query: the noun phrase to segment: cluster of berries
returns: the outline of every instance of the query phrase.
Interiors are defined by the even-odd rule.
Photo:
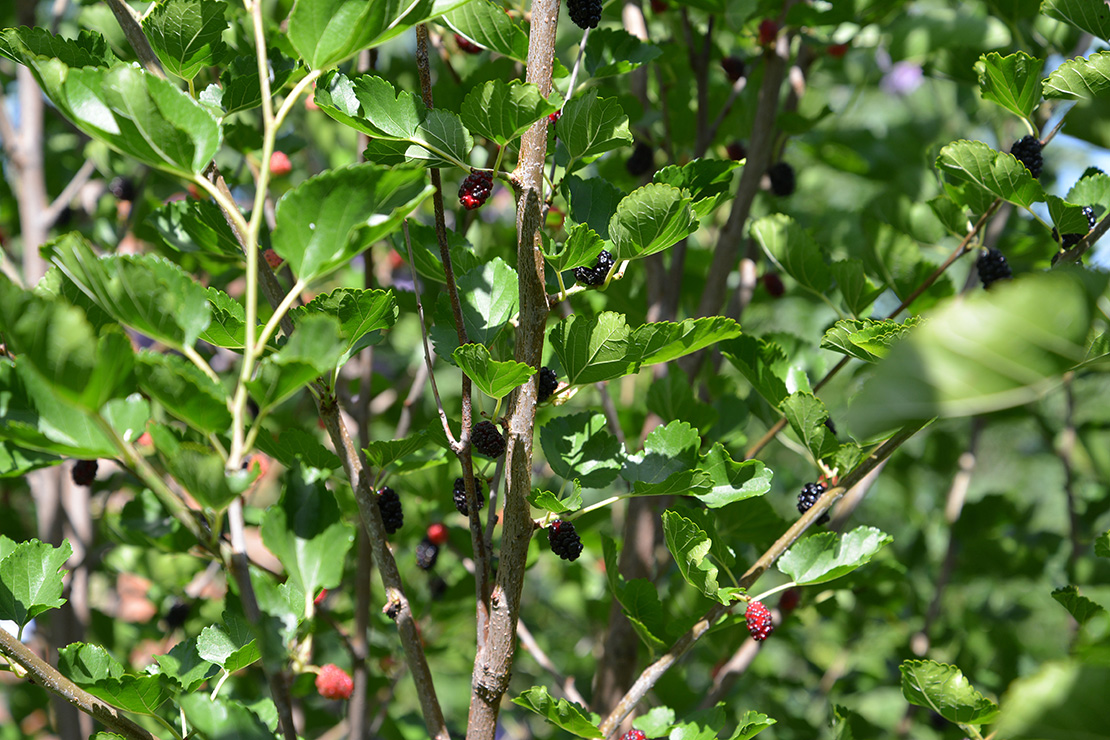
[[[465,516],[469,516],[469,510],[466,497],[465,488],[465,480],[461,477],[457,477],[454,482],[453,497],[454,504],[459,513]],[[478,502],[478,509],[480,510],[484,507],[485,501],[485,497],[482,491],[481,482],[478,478],[475,478],[476,495]]]
[[[597,27],[601,17],[602,9],[602,4],[601,0],[568,0],[567,5],[568,14],[573,22],[580,28],[584,30]]]
[[[483,205],[492,193],[493,183],[493,174],[489,171],[477,170],[470,173],[462,182],[459,189],[459,201],[468,210],[473,210]]]
[[[980,254],[976,263],[976,267],[984,288],[989,288],[995,283],[1001,280],[1008,280],[1012,278],[1012,273],[1004,255],[997,249],[992,247]]]
[[[1039,178],[1043,167],[1042,144],[1034,135],[1028,135],[1013,144],[1009,152],[1026,167],[1034,178]]]
[[[564,560],[575,561],[581,554],[584,547],[574,527],[573,523],[559,519],[552,522],[549,526],[548,531],[549,543],[553,552]]]
[[[506,443],[504,438],[493,423],[489,421],[483,421],[475,425],[472,432],[472,446],[480,453],[491,458],[498,458],[505,452]]]
[[[389,487],[383,487],[378,493],[377,501],[385,529],[388,534],[393,534],[401,528],[404,519],[402,505],[397,493]]]
[[[800,514],[805,514],[809,509],[813,507],[822,494],[826,491],[826,487],[822,483],[816,482],[812,482],[804,485],[802,490],[798,496],[797,503],[797,508]],[[817,520],[816,524],[822,524],[828,521],[830,516],[824,514]]]
[[[547,400],[554,392],[558,386],[558,379],[556,374],[549,368],[545,366],[540,369],[538,383],[538,393],[537,400],[541,403]]]
[[[441,523],[433,523],[428,528],[425,536],[417,546],[415,553],[417,564],[422,570],[431,570],[435,565],[437,560],[440,547],[446,543],[449,537],[447,527]]]
[[[604,284],[610,270],[615,263],[614,259],[611,253],[604,249],[599,255],[595,264],[592,268],[583,266],[574,269],[574,274],[577,282],[587,285],[593,285],[595,286]]]

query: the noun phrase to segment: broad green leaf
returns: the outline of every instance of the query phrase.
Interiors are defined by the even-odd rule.
[[[549,695],[544,686],[530,688],[514,699],[513,702],[538,714],[557,727],[575,736],[585,738],[604,738],[596,723],[589,718],[588,710],[581,706],[563,699],[555,699]]]
[[[1073,233],[1086,234],[1090,227],[1082,205],[1068,202],[1054,195],[1047,195],[1046,198],[1049,209],[1049,213],[1053,223],[1059,234],[1068,234]]]
[[[46,45],[30,46],[15,33],[4,36],[6,55],[29,68],[45,94],[62,114],[85,133],[124,154],[182,177],[189,178],[205,169],[220,145],[221,135],[219,124],[209,111],[168,80],[159,78],[136,67],[120,65],[107,69],[100,67],[73,67],[45,53]]]
[[[706,557],[710,550],[712,544],[707,534],[692,521],[671,510],[663,511],[662,520],[665,541],[684,579],[708,598],[727,604],[730,600],[719,587],[717,581],[718,568]]]
[[[147,222],[170,248],[182,253],[197,253],[223,261],[244,261],[243,251],[219,207],[214,201],[186,199],[167,203],[154,210],[147,218]]]
[[[88,686],[106,678],[119,678],[126,673],[124,666],[107,652],[103,646],[74,642],[58,650],[58,670],[79,686]]]
[[[889,354],[891,346],[898,340],[908,335],[911,329],[921,322],[916,316],[902,323],[889,319],[880,320],[866,319],[840,320],[824,334],[821,344],[822,348],[838,352],[866,362],[877,362]]]
[[[861,260],[853,259],[849,259],[830,263],[829,268],[847,307],[855,315],[860,317],[882,293],[885,287],[875,285],[866,274],[865,266]]]
[[[314,435],[304,430],[293,428],[285,428],[276,439],[267,434],[260,434],[257,439],[257,447],[289,468],[299,465],[320,470],[335,470],[341,467],[342,463],[336,454],[324,447]]]
[[[242,304],[213,286],[206,289],[206,296],[211,314],[211,323],[200,335],[201,339],[217,346],[241,351],[245,345],[245,310]]]
[[[536,373],[536,369],[514,361],[496,361],[492,359],[488,349],[484,345],[470,343],[456,348],[452,354],[455,364],[460,367],[481,391],[492,398],[500,399],[525,382]]]
[[[723,355],[741,372],[756,391],[773,406],[778,406],[789,394],[786,385],[786,378],[789,367],[789,361],[783,349],[776,343],[752,336],[743,334],[737,338],[722,343],[719,348]]]
[[[823,460],[836,449],[836,436],[824,425],[828,417],[828,412],[823,402],[811,393],[797,391],[782,401],[780,406],[791,427],[815,460]]]
[[[190,727],[198,731],[210,740],[272,740],[276,736],[262,721],[259,716],[238,701],[228,700],[221,697],[213,699],[205,692],[197,692],[180,697],[179,703]]]
[[[224,17],[228,7],[224,0],[159,0],[146,14],[142,21],[142,28],[152,47],[167,70],[177,76],[190,81],[205,67],[213,66],[222,62],[225,50],[221,34],[230,27]]]
[[[225,432],[231,426],[231,415],[228,409],[228,397],[225,389],[215,383],[194,365],[178,355],[142,351],[136,358],[136,375],[140,386],[147,395],[161,403],[167,412],[204,434]]]
[[[4,326],[4,337],[9,350],[19,357],[18,371],[25,385],[37,380],[31,394],[41,415],[54,418],[59,424],[58,430],[70,435],[77,431],[68,429],[63,414],[55,415],[47,412],[43,405],[68,405],[92,412],[99,410],[109,399],[128,394],[133,386],[132,370],[134,359],[129,340],[117,329],[108,328],[98,337],[79,308],[43,298],[21,290],[10,282],[6,276],[0,276],[0,325]],[[51,398],[36,390],[48,387]]]
[[[1081,625],[1085,623],[1094,616],[1107,610],[1104,607],[1088,598],[1080,595],[1077,587],[1073,585],[1057,589],[1052,592],[1052,597],[1068,610],[1077,623]]]
[[[421,160],[429,166],[465,166],[473,143],[472,136],[455,113],[437,109],[428,110],[419,97],[407,91],[396,92],[392,84],[379,76],[365,75],[349,78],[336,71],[323,77],[316,86],[315,101],[330,117],[371,136],[368,158],[375,163],[401,165],[410,160]]]
[[[549,338],[571,385],[580,385],[618,378],[636,371],[637,353],[630,345],[630,330],[623,315],[612,312],[604,312],[594,317],[574,313],[551,328]]]
[[[471,90],[463,101],[461,111],[462,121],[471,132],[492,140],[502,146],[516,139],[536,121],[554,112],[557,107],[545,99],[534,84],[525,84],[515,80],[508,83],[498,79],[489,81]]]
[[[795,543],[777,562],[778,569],[800,585],[813,585],[830,581],[843,576],[868,563],[880,549],[892,541],[890,536],[873,527],[859,527],[842,535],[831,532],[824,532],[809,536]]]
[[[583,506],[582,489],[581,483],[574,481],[572,494],[564,499],[560,499],[556,493],[534,488],[527,498],[532,506],[558,515],[579,510]]]
[[[25,449],[13,443],[0,439],[0,478],[21,478],[30,472],[45,467],[49,467],[62,461],[61,457],[31,449]],[[2,417],[0,418],[0,437],[4,437]],[[0,388],[4,387],[0,383]]]
[[[708,453],[702,456],[697,467],[709,474],[712,481],[712,489],[705,493],[698,493],[694,496],[712,509],[720,508],[734,502],[765,494],[770,489],[773,472],[760,461],[754,460],[734,462],[721,443],[715,443]]]
[[[243,492],[252,478],[251,471],[243,470],[230,474],[226,473],[224,460],[214,453],[209,447],[189,442],[181,443],[163,427],[156,425],[149,430],[154,439],[156,448],[166,469],[188,493],[207,509],[221,511]]]
[[[338,288],[330,293],[318,295],[305,306],[294,308],[289,314],[296,323],[306,316],[321,315],[334,317],[339,323],[345,349],[337,362],[341,367],[352,356],[363,349],[381,341],[382,337],[381,331],[390,327],[395,323],[399,312],[393,292],[385,290],[361,290],[346,288]]]
[[[1105,41],[1110,41],[1110,14],[1105,5],[1097,0],[1044,0],[1041,7],[1041,12],[1052,17],[1064,21]]]
[[[1029,207],[1032,203],[1045,200],[1044,190],[1026,167],[1011,154],[995,151],[986,144],[978,141],[959,140],[943,147],[936,161],[936,165],[947,177],[959,182],[968,182],[994,196],[1023,207]]]
[[[222,624],[207,626],[197,638],[197,649],[200,657],[222,667],[229,672],[240,670],[260,659],[260,654],[256,645],[254,634],[244,619],[233,612],[224,610]]]
[[[1110,52],[1102,51],[1091,55],[1087,58],[1079,57],[1067,60],[1052,72],[1043,82],[1043,94],[1046,99],[1084,99],[1097,97],[1110,87]]]
[[[696,231],[699,223],[692,209],[690,197],[683,194],[682,190],[673,186],[652,183],[634,191],[620,202],[609,223],[609,236],[613,243],[612,253],[616,261],[645,257],[667,249]]]
[[[622,466],[622,448],[620,442],[608,432],[605,417],[599,413],[583,412],[577,414],[553,418],[540,427],[540,442],[547,462],[555,473],[566,480],[577,480],[583,488],[602,489],[615,480]]]
[[[101,415],[105,420],[125,442],[135,442],[141,435],[150,419],[150,406],[149,401],[136,391],[125,398],[117,398],[108,401],[101,410]]]
[[[731,318],[715,316],[696,319],[687,319],[679,323],[665,322],[653,322],[642,325],[633,331],[630,342],[639,352],[639,361],[642,367],[670,361],[739,336],[741,327]]]
[[[193,347],[201,333],[208,327],[211,317],[205,289],[177,265],[157,255],[110,255],[98,258],[84,238],[77,234],[71,234],[43,248],[43,254],[49,256],[65,275],[102,309],[118,321],[179,351]]]
[[[657,706],[636,718],[633,722],[634,728],[643,731],[648,737],[653,738],[666,736],[669,730],[674,723],[676,718],[675,711],[669,707],[663,706]]]
[[[850,408],[849,417],[855,431],[864,436],[901,426],[908,421],[979,414],[1030,402],[1057,382],[1060,375],[1084,359],[1093,301],[1102,292],[1106,277],[1057,269],[1051,273],[1031,274],[942,308],[893,348],[889,356],[880,362]]]
[[[456,280],[468,341],[490,346],[507,327],[518,310],[519,296],[518,278],[515,270],[499,257],[461,274],[456,273]],[[452,354],[458,346],[458,335],[447,295],[441,291],[436,310],[436,317],[429,330],[437,355],[453,363]]]
[[[334,496],[322,483],[306,483],[299,474],[286,475],[287,483],[280,504],[269,508],[263,518],[261,533],[265,546],[281,561],[288,575],[304,594],[314,595],[322,588],[335,588],[340,584],[346,555],[354,541],[354,527],[344,521]]]
[[[299,280],[307,282],[328,274],[400,226],[402,220],[433,191],[420,169],[382,167],[372,164],[363,164],[329,171],[308,180],[284,195],[276,206],[273,250],[288,262]]]
[[[904,661],[900,666],[903,696],[912,704],[930,709],[952,722],[977,726],[991,723],[997,718],[999,709],[997,705],[986,698],[972,686],[957,667],[927,660],[923,661]]]
[[[120,63],[104,36],[87,30],[81,30],[76,39],[51,34],[46,28],[22,26],[0,30],[0,55],[19,63],[28,64],[23,60],[29,55],[46,59],[56,59],[70,68],[93,67],[110,67]]]
[[[618,101],[612,98],[599,99],[595,88],[572,99],[564,105],[562,114],[557,124],[559,144],[556,157],[557,163],[571,170],[575,168],[575,163],[581,160],[589,161],[608,151],[632,143],[633,138],[630,132],[628,119]]]
[[[566,241],[560,245],[558,249],[553,248],[545,250],[544,255],[556,271],[563,272],[581,266],[592,266],[596,261],[599,254],[606,247],[606,242],[599,237],[597,233],[586,224],[580,224],[572,228]]]
[[[369,443],[368,447],[363,450],[369,465],[373,468],[382,469],[401,459],[422,449],[428,444],[429,440],[426,431],[420,431],[399,440],[376,440]]]
[[[694,390],[683,373],[670,373],[652,383],[647,392],[647,408],[649,412],[657,414],[661,419],[678,419],[688,422],[697,429],[708,429],[714,425],[720,416],[717,409],[695,397]]]
[[[474,0],[446,13],[443,19],[452,30],[485,48],[522,63],[527,63],[527,58],[529,45],[528,33],[507,14],[502,6],[488,0]]]
[[[200,656],[198,652],[196,637],[178,643],[166,654],[154,656],[162,674],[172,679],[187,692],[195,691],[205,680],[212,677],[218,673],[218,667]]]
[[[48,610],[61,607],[67,601],[62,598],[64,573],[59,571],[72,554],[72,549],[67,539],[57,548],[36,539],[19,544],[0,561],[0,619],[15,621],[22,633],[23,627],[37,615]]]
[[[1094,549],[1095,555],[1099,557],[1110,558],[1110,531],[1107,531],[1097,538],[1094,545]]]
[[[621,590],[618,599],[624,613],[637,633],[653,652],[663,649],[667,644],[666,621],[659,593],[654,583],[647,579],[637,578],[627,582]]]
[[[1044,60],[1033,57],[1021,51],[1004,57],[995,51],[981,56],[975,67],[978,75],[980,91],[984,98],[998,104],[1023,118],[1028,119],[1039,102],[1041,76]]]
[[[697,159],[682,165],[669,165],[656,171],[652,178],[654,183],[667,184],[684,189],[691,199],[695,215],[699,219],[705,218],[731,196],[730,189],[735,169],[743,167],[739,163],[728,160],[708,159]]]
[[[624,193],[614,185],[601,178],[582,179],[576,176],[571,176],[565,179],[566,196],[570,206],[570,216],[575,222],[589,226],[602,240],[610,241],[609,227],[610,220],[618,204],[624,197]]]
[[[246,384],[248,389],[259,405],[261,413],[265,413],[291,396],[319,376],[332,373],[344,351],[344,345],[338,321],[333,317],[321,314],[302,317],[297,330],[280,351],[265,358],[259,365],[258,375]]]
[[[657,426],[645,439],[643,452],[627,455],[621,470],[621,477],[630,482],[642,481],[650,483],[659,483],[676,473],[696,468],[701,440],[698,431],[685,422],[675,420],[664,426]]]
[[[597,79],[602,77],[625,74],[638,68],[661,55],[662,51],[659,47],[643,41],[624,30],[612,28],[599,28],[591,30],[589,43],[586,47],[584,62],[585,68],[590,78]]]
[[[1067,202],[1095,206],[1096,216],[1105,214],[1110,208],[1110,176],[1100,172],[1081,178],[1068,192],[1066,198]]]
[[[394,20],[403,3],[396,0],[297,0],[289,17],[288,32],[289,40],[310,69],[327,69],[352,56],[359,51],[370,47],[372,41]]]
[[[1018,740],[1071,740],[1104,737],[1110,722],[1110,704],[1106,700],[1105,686],[1110,685],[1110,668],[1104,665],[1085,665],[1072,661],[1046,663],[1035,672],[1017,679],[1010,685],[1002,699],[998,723],[991,728],[998,732],[998,736]]]
[[[748,740],[773,725],[777,724],[777,720],[771,718],[759,712],[753,710],[749,710],[739,719],[736,731],[730,736],[730,740]]]
[[[751,227],[751,232],[764,251],[780,270],[788,274],[808,289],[820,294],[828,290],[831,285],[831,275],[823,251],[810,234],[790,217],[783,214],[775,214],[758,219]]]
[[[223,108],[225,116],[259,106],[262,100],[261,87],[259,82],[257,58],[253,55],[235,57],[221,72],[218,104]],[[298,63],[275,48],[268,48],[267,58],[272,75],[270,82],[271,93],[281,90],[289,81],[298,67]]]

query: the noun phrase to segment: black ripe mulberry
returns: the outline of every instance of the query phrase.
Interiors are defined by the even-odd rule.
[[[805,514],[817,501],[826,490],[826,488],[823,484],[814,482],[805,484],[797,499],[797,508],[800,514]],[[828,521],[829,517],[826,513],[815,523],[822,524]]]
[[[744,60],[738,57],[732,56],[728,56],[721,59],[721,65],[724,70],[731,81],[735,82],[745,76],[746,66]]]
[[[415,553],[417,565],[424,570],[429,570],[434,567],[438,557],[439,546],[434,543],[426,536],[417,546]]]
[[[553,552],[564,560],[573,561],[577,559],[583,550],[583,546],[572,522],[561,520],[556,520],[550,524],[548,529],[549,543]]]
[[[378,505],[386,532],[392,534],[399,530],[403,524],[403,513],[402,504],[398,495],[394,490],[388,487],[383,487],[379,492]]]
[[[492,172],[479,170],[471,173],[462,182],[459,189],[459,195],[460,203],[468,210],[476,209],[484,204],[492,192],[493,184],[493,177]]]
[[[1065,234],[1060,237],[1055,227],[1053,230],[1053,238],[1059,240],[1062,249],[1069,249],[1081,240],[1095,225],[1097,220],[1094,214],[1093,207],[1087,205],[1082,211],[1088,222],[1088,228],[1087,232],[1082,234],[1076,233]]]
[[[601,0],[568,0],[567,5],[568,14],[573,22],[580,28],[584,30],[597,27],[601,17],[602,9],[602,4]]]
[[[984,288],[988,288],[997,281],[1012,279],[1012,274],[1005,257],[1000,251],[995,248],[991,248],[979,256],[976,263],[977,269]]]
[[[547,367],[542,367],[539,372],[538,389],[538,402],[545,402],[554,392],[558,386],[558,380],[554,371]]]
[[[604,284],[607,276],[614,263],[614,259],[611,253],[604,249],[599,255],[593,268],[583,266],[574,269],[574,274],[576,279],[579,283],[596,286]]]
[[[73,483],[78,486],[90,486],[95,479],[98,467],[98,460],[78,460],[73,467],[71,472]]]
[[[768,169],[767,173],[770,180],[772,192],[777,196],[784,197],[791,195],[795,191],[796,181],[794,169],[791,165],[784,161],[781,161],[774,164]]]
[[[769,610],[761,602],[755,601],[750,601],[745,614],[746,623],[753,641],[763,641],[770,635],[774,627],[772,616]]]
[[[652,167],[654,163],[654,154],[652,148],[648,145],[641,142],[636,145],[633,152],[626,163],[626,168],[630,175],[637,177],[645,175]]]
[[[1034,135],[1028,135],[1013,144],[1010,151],[1029,171],[1034,178],[1039,178],[1043,167],[1042,144]]]
[[[503,454],[506,448],[506,443],[503,437],[491,421],[482,421],[473,427],[472,436],[472,442],[475,449],[482,454],[492,458],[498,458]]]
[[[465,488],[465,480],[461,477],[455,479],[453,494],[453,500],[456,508],[463,516],[469,516],[469,510],[466,497]],[[485,501],[485,497],[482,492],[481,481],[475,477],[475,491],[478,502],[478,509],[480,510],[484,507]]]

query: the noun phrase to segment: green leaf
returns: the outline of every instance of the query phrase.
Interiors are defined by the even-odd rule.
[[[868,563],[881,548],[893,541],[890,536],[873,527],[859,527],[841,536],[830,531],[808,536],[796,543],[778,560],[777,568],[800,585],[813,585],[830,581],[843,576]]]
[[[545,687],[531,687],[514,699],[513,702],[538,714],[557,727],[578,737],[587,738],[604,738],[596,723],[589,719],[587,710],[579,705],[563,699],[555,699],[549,695]]]
[[[1103,2],[1087,0],[1044,0],[1041,7],[1041,12],[1052,17],[1064,21],[1105,41],[1110,39],[1110,12]]]
[[[352,56],[359,51],[370,47],[371,43],[393,20],[400,3],[390,0],[376,0],[369,2],[362,0],[297,0],[289,17],[288,33],[290,41],[310,69],[327,69]]]
[[[291,318],[298,323],[306,316],[321,315],[333,317],[340,323],[340,335],[344,344],[344,350],[337,362],[341,367],[352,356],[363,349],[381,341],[382,337],[381,331],[394,325],[399,312],[393,292],[386,290],[361,290],[345,288],[339,288],[327,294],[320,294],[305,306],[295,308],[290,311]]]
[[[1101,210],[1104,215],[1110,208],[1110,176],[1100,172],[1081,178],[1068,192],[1066,198],[1067,202],[1072,203],[1086,204],[1096,206],[1096,216]]]
[[[853,259],[848,259],[831,263],[829,267],[847,307],[856,316],[863,314],[884,291],[884,287],[875,285],[867,276],[865,266],[861,260]]]
[[[58,650],[58,670],[77,685],[82,687],[92,685],[99,681],[109,678],[118,678],[127,673],[125,669],[103,646],[74,642]]]
[[[789,361],[783,349],[776,343],[749,335],[743,335],[718,346],[720,351],[745,377],[755,390],[773,406],[778,406],[789,394],[786,385],[786,376],[789,369]]]
[[[657,706],[633,720],[633,727],[642,731],[649,737],[654,738],[666,736],[675,721],[675,711],[669,707],[663,706]]]
[[[516,80],[506,83],[500,79],[489,81],[471,90],[463,101],[461,111],[462,121],[472,133],[494,140],[498,145],[503,146],[517,138],[536,121],[554,112],[557,108],[542,96],[535,84],[526,84]]]
[[[1043,82],[1043,94],[1046,99],[1087,99],[1097,97],[1110,87],[1110,52],[1102,51],[1086,57],[1077,57],[1067,60],[1053,71]]]
[[[380,164],[403,164],[410,160],[421,160],[429,166],[465,166],[474,141],[457,114],[437,109],[428,110],[419,96],[403,90],[397,93],[391,83],[382,78],[368,74],[351,78],[334,71],[323,77],[316,86],[315,102],[331,117],[371,137],[367,158]]]
[[[811,393],[799,391],[792,394],[781,403],[781,408],[791,427],[815,460],[823,460],[836,449],[836,437],[823,423],[828,419],[828,412],[823,402]]]
[[[241,470],[229,475],[225,471],[225,462],[208,447],[193,443],[181,443],[163,427],[155,425],[150,430],[157,450],[167,470],[187,492],[206,508],[215,511],[221,511],[243,491],[251,478],[251,471]]]
[[[530,504],[535,507],[558,515],[579,510],[583,506],[582,485],[576,480],[574,484],[572,494],[565,499],[561,499],[553,492],[534,488],[527,498]]]
[[[777,724],[777,720],[771,718],[759,712],[753,710],[749,710],[739,719],[737,728],[729,740],[748,740],[773,725]]]
[[[194,365],[180,356],[143,351],[136,358],[136,374],[140,386],[146,394],[160,403],[167,412],[204,434],[225,432],[231,425],[231,415],[228,409],[228,398],[225,389],[214,382]]]
[[[606,244],[595,231],[585,224],[579,224],[571,229],[569,236],[565,242],[556,249],[545,250],[544,255],[557,272],[562,272],[581,266],[593,265],[601,251],[605,248]]]
[[[1054,195],[1047,195],[1046,198],[1051,219],[1059,234],[1079,233],[1086,234],[1090,229],[1083,205],[1068,202]]]
[[[292,468],[301,465],[319,470],[335,470],[343,466],[339,458],[334,452],[325,448],[315,436],[304,430],[293,428],[285,428],[276,439],[267,434],[260,434],[257,439],[257,447],[287,467]]]
[[[205,292],[211,314],[211,323],[200,335],[201,339],[217,346],[241,351],[245,346],[245,310],[243,306],[224,292],[210,286]]]
[[[488,349],[484,345],[470,343],[456,348],[451,355],[456,363],[482,392],[494,399],[501,399],[514,389],[520,386],[536,373],[536,369],[514,361],[496,361],[492,359]]]
[[[735,170],[743,166],[730,160],[707,159],[697,159],[680,166],[670,165],[657,170],[653,176],[653,182],[671,185],[683,189],[691,198],[695,215],[699,220],[707,217],[722,203],[731,197],[730,189]]]
[[[981,56],[976,64],[980,90],[984,98],[998,104],[1027,120],[1039,103],[1040,93],[1040,76],[1044,64],[1044,60],[1033,57],[1021,51],[1004,57],[995,51]]]
[[[60,570],[72,554],[72,549],[67,539],[57,548],[37,540],[31,540],[19,544],[0,561],[0,619],[15,621],[21,631],[28,622],[42,612],[62,606],[66,600],[62,598],[64,574]]]
[[[201,733],[209,740],[273,740],[274,734],[261,720],[258,715],[251,711],[239,701],[226,700],[222,698],[211,698],[203,691],[182,696],[179,700],[180,706],[190,726]]]
[[[258,403],[261,413],[266,413],[301,389],[316,378],[333,372],[343,352],[344,344],[340,336],[340,328],[337,320],[331,316],[317,314],[303,317],[296,331],[281,350],[267,357],[260,363],[257,376],[247,383],[247,388]]]
[[[691,206],[691,199],[680,189],[670,185],[652,183],[634,191],[620,202],[609,223],[609,236],[613,243],[612,253],[616,262],[645,257],[667,249],[696,231],[699,224]]]
[[[111,50],[105,37],[88,30],[81,30],[78,37],[74,39],[52,34],[46,28],[22,26],[0,30],[0,55],[18,63],[27,64],[24,59],[31,56],[41,59],[56,59],[66,66],[73,68],[90,67],[112,67],[120,61]]]
[[[1094,551],[1096,556],[1101,557],[1110,558],[1110,531],[1107,531],[1100,536],[1094,543]]]
[[[308,282],[328,274],[400,226],[402,220],[433,191],[421,169],[383,167],[373,164],[363,164],[328,171],[306,181],[283,196],[277,204],[272,242],[274,251],[288,262],[299,280]]]
[[[1029,207],[1032,203],[1045,200],[1045,195],[1041,186],[1025,166],[1009,153],[997,152],[984,143],[977,141],[959,140],[943,147],[936,161],[937,168],[949,178],[959,182],[968,182],[992,195],[1023,207]]]
[[[570,170],[575,168],[575,162],[582,160],[589,161],[608,151],[632,143],[633,138],[630,132],[628,119],[618,101],[612,98],[598,99],[597,89],[591,89],[567,102],[558,123],[559,146],[556,157],[556,162]]]
[[[369,443],[368,447],[363,450],[369,465],[374,468],[382,469],[424,448],[429,441],[426,431],[420,431],[399,440],[376,440]]]
[[[844,320],[837,321],[825,334],[821,343],[821,348],[839,352],[848,356],[868,362],[877,362],[889,354],[892,345],[909,334],[910,330],[921,322],[917,317],[912,317],[903,323],[890,319],[880,320],[866,319]]]
[[[244,258],[242,249],[219,207],[214,201],[186,199],[167,203],[154,210],[147,218],[147,223],[155,229],[167,246],[181,253],[197,253],[223,261],[241,262]]]
[[[179,351],[193,347],[201,333],[208,327],[211,318],[205,289],[174,263],[155,255],[110,255],[98,258],[84,238],[77,234],[71,234],[43,248],[44,255],[49,256],[67,277],[101,308],[118,321]]]
[[[614,185],[601,178],[591,178],[584,180],[576,176],[570,176],[564,180],[566,191],[566,196],[570,206],[570,216],[576,223],[588,225],[602,239],[606,241],[610,239],[609,228],[610,220],[618,205],[624,197],[624,193]]]
[[[205,67],[221,63],[225,50],[221,34],[230,27],[224,17],[228,7],[224,0],[159,0],[147,13],[142,21],[142,29],[166,70],[182,78],[190,81]]]
[[[13,443],[0,439],[0,478],[21,478],[31,471],[51,466],[62,461],[61,457],[41,452],[31,449],[25,449]],[[3,431],[0,427],[0,437],[4,436]]]
[[[624,613],[637,633],[654,653],[667,645],[666,621],[661,600],[656,586],[649,579],[639,578],[628,581],[621,590],[618,599]]]
[[[281,561],[290,579],[306,594],[314,595],[322,588],[335,588],[340,584],[346,555],[354,541],[354,527],[343,520],[334,496],[322,483],[308,484],[295,471],[286,477],[287,483],[280,505],[269,507],[260,526],[264,545]]]
[[[502,6],[488,0],[472,0],[445,14],[443,19],[452,30],[485,48],[522,63],[527,63],[527,58],[529,45],[528,33],[506,14]]]
[[[1047,663],[1034,673],[1022,677],[1011,683],[1002,700],[1001,714],[995,727],[999,737],[1013,738],[1017,740],[1073,740],[1081,738],[1093,740],[1105,736],[1110,717],[1110,706],[1106,701],[1105,688],[1110,682],[1110,669],[1103,665],[1085,665],[1070,661]]]
[[[831,275],[822,249],[807,231],[786,214],[775,214],[758,219],[751,227],[751,232],[764,251],[780,270],[788,274],[805,287],[821,295],[831,287]]]
[[[662,51],[659,47],[643,41],[624,30],[612,28],[596,28],[591,31],[589,44],[586,48],[584,62],[586,70],[590,78],[597,79],[602,77],[626,74],[662,55]]]
[[[621,469],[623,452],[620,442],[608,432],[605,417],[600,413],[583,412],[577,414],[553,418],[540,427],[540,442],[547,462],[555,474],[565,479],[578,481],[582,487],[597,489],[605,488],[615,480]]]
[[[571,385],[580,385],[618,378],[635,371],[637,354],[631,350],[629,340],[631,333],[624,315],[612,312],[604,312],[595,317],[574,314],[561,321],[550,330],[549,339]]]
[[[223,108],[225,117],[233,113],[254,108],[260,105],[262,101],[261,87],[259,82],[257,57],[253,55],[236,56],[220,74],[219,105]],[[281,89],[289,82],[299,65],[295,60],[283,54],[277,48],[268,48],[267,59],[272,75],[270,82],[271,94]]]
[[[168,654],[154,656],[161,670],[161,674],[172,679],[177,683],[187,692],[195,691],[204,681],[218,673],[218,668],[210,662],[204,659],[198,654],[197,639],[193,638],[177,643]]]
[[[1097,614],[1105,612],[1105,608],[1099,604],[1079,594],[1078,588],[1073,585],[1057,589],[1052,592],[1052,597],[1067,609],[1074,619],[1081,625],[1085,623]]]
[[[904,661],[900,666],[903,696],[912,704],[930,709],[951,722],[977,726],[991,723],[997,718],[999,707],[973,688],[957,667],[932,661]]]
[[[907,421],[978,414],[1031,402],[1056,382],[1060,375],[1084,359],[1093,301],[1102,291],[1106,277],[1061,270],[1021,277],[942,308],[892,349],[891,354],[877,365],[874,376],[864,385],[848,412],[855,431],[864,436],[904,425]]]
[[[639,366],[648,366],[673,360],[739,336],[741,332],[739,324],[727,317],[713,316],[685,320],[679,323],[665,322],[653,322],[642,325],[633,331],[630,342],[639,353]]]
[[[695,493],[695,497],[712,509],[720,508],[734,502],[763,495],[769,491],[773,474],[762,462],[755,460],[734,462],[722,444],[716,442],[707,454],[701,456],[698,467],[709,474],[713,486],[707,493]]]
[[[716,408],[695,398],[694,391],[687,378],[680,373],[670,373],[652,383],[648,390],[647,399],[647,408],[649,412],[656,414],[663,419],[680,419],[688,422],[696,428],[710,429],[717,421],[720,416]]]
[[[200,657],[222,667],[230,673],[245,668],[261,658],[254,635],[246,621],[232,612],[224,611],[223,623],[206,627],[197,638],[197,649]]]
[[[516,271],[498,256],[490,261],[460,275],[456,273],[457,286],[467,338],[472,342],[491,346],[518,311],[519,291]],[[442,290],[437,305],[435,321],[431,324],[429,332],[438,355],[453,362],[452,354],[458,346],[458,336],[448,298]]]
[[[657,426],[645,439],[643,452],[626,455],[620,474],[622,478],[633,484],[637,493],[649,493],[648,489],[637,484],[645,484],[649,486],[670,485],[675,490],[685,487],[684,493],[706,493],[710,486],[708,474],[697,469],[698,455],[701,439],[697,431],[686,422],[675,420],[664,426]],[[683,481],[679,486],[675,486],[675,481]]]
[[[711,541],[707,534],[692,521],[671,510],[663,511],[662,519],[665,541],[684,579],[708,598],[727,604],[730,600],[724,589],[720,589],[717,582],[718,568],[706,557],[712,545]]]

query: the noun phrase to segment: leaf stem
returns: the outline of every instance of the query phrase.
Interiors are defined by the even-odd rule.
[[[630,493],[627,494],[615,495],[579,510],[565,519],[568,521],[572,521],[588,513],[593,511],[615,503],[623,499],[630,498],[634,495]]]

